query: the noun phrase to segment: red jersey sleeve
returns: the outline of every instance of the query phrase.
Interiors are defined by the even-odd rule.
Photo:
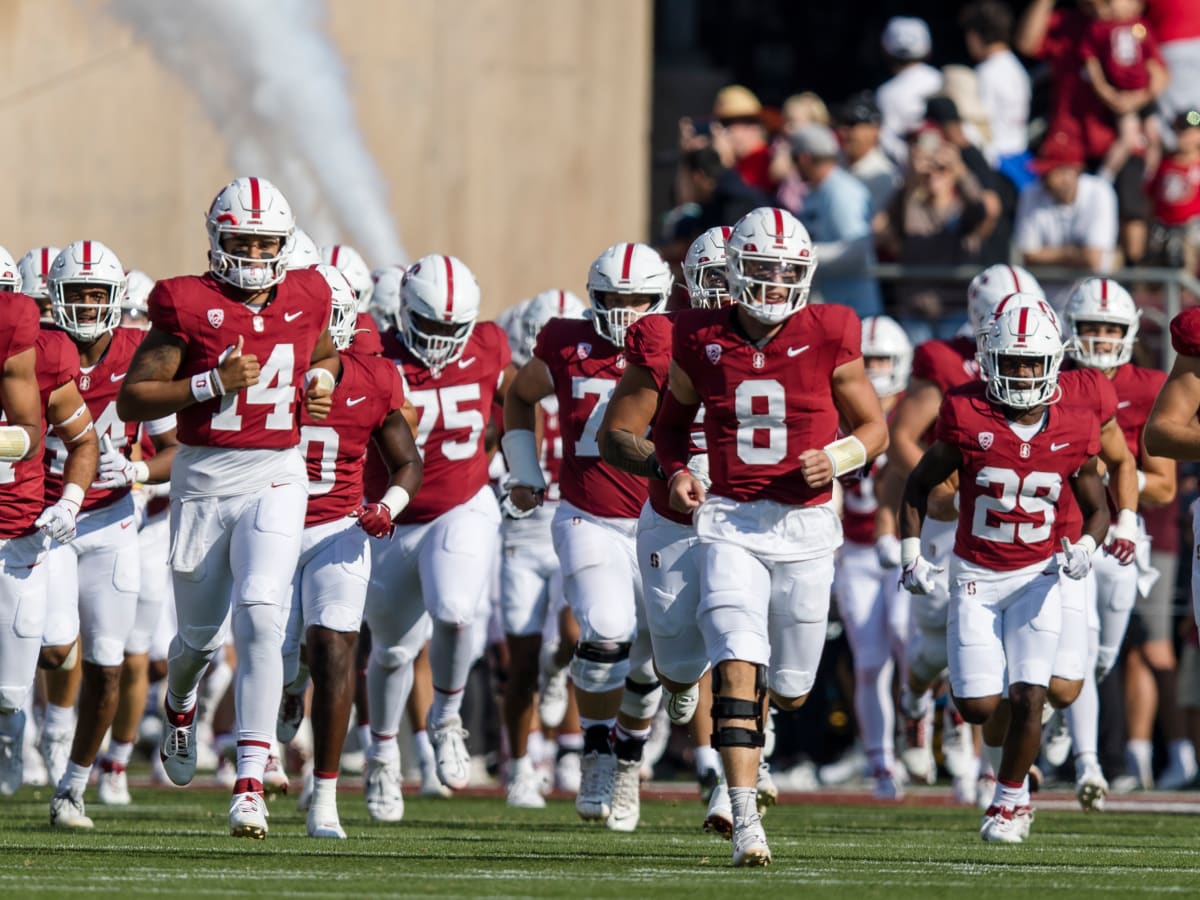
[[[168,281],[158,281],[152,290],[147,302],[149,319],[154,327],[175,337],[182,341],[187,342],[187,337],[180,321],[180,316],[176,300]]]
[[[7,299],[6,317],[8,321],[8,327],[0,330],[0,350],[2,354],[0,360],[6,360],[34,347],[38,339],[40,328],[38,307],[32,299],[22,294],[14,294]]]
[[[943,399],[937,418],[932,429],[932,439],[953,446],[957,446],[959,432],[957,408],[958,400],[954,394],[948,394]]]
[[[861,320],[850,308],[827,304],[827,308],[837,308],[842,314],[829,316],[827,322],[830,338],[835,340],[840,336],[841,343],[836,352],[834,360],[834,368],[862,356],[861,348],[862,340]]]
[[[1182,355],[1193,356],[1200,356],[1200,307],[1192,307],[1181,312],[1171,321],[1170,328],[1172,345],[1176,352]]]
[[[666,315],[654,315],[643,317],[632,324],[626,334],[625,356],[627,363],[639,366],[650,372],[659,391],[665,389],[668,379],[671,356],[672,330],[671,317]]]
[[[378,328],[372,316],[364,312],[357,315],[355,330],[355,335],[348,352],[370,355],[382,355],[383,347]]]

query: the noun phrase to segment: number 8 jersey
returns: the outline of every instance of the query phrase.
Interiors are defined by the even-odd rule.
[[[292,270],[276,288],[273,300],[258,312],[228,294],[222,283],[211,275],[185,276],[158,281],[148,300],[149,317],[154,327],[185,342],[184,358],[175,378],[189,378],[217,366],[223,353],[244,338],[243,353],[256,355],[261,371],[258,384],[235,393],[185,407],[177,413],[179,441],[185,445],[224,448],[284,449],[299,443],[297,407],[303,392],[303,374],[308,370],[315,345],[331,319],[331,292],[323,276],[313,270]]]
[[[704,426],[712,485],[711,494],[739,501],[770,500],[787,505],[808,506],[828,502],[832,496],[831,487],[809,488],[801,473],[800,454],[809,449],[818,449],[837,439],[839,415],[831,395],[833,370],[861,355],[861,322],[850,308],[834,304],[806,306],[791,316],[768,342],[760,347],[747,340],[736,322],[737,307],[683,310],[676,315],[671,352],[675,363],[688,375],[705,408]]]
[[[1031,434],[1019,435],[1001,409],[987,399],[985,382],[972,382],[952,389],[943,402],[933,434],[934,439],[959,449],[962,457],[960,473],[960,511],[954,553],[970,564],[998,571],[1018,570],[1049,560],[1059,549],[1060,532],[1056,525],[1060,511],[1066,513],[1076,504],[1068,479],[1099,450],[1101,421],[1097,402],[1086,395],[1087,381],[1066,371],[1059,376],[1060,400],[1047,407],[1044,422]]]

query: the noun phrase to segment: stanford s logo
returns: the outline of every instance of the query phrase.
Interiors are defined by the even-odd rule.
[[[964,371],[973,379],[979,377],[981,371],[978,362],[974,359],[965,359],[962,364]]]
[[[752,365],[754,369],[762,369],[765,365],[765,357],[763,353],[759,352],[755,352],[752,358]]]
[[[649,558],[650,566],[656,569],[660,568],[661,564],[661,560],[659,554],[656,552],[651,553]]]
[[[207,310],[207,319],[210,325],[215,328],[220,328],[224,320],[224,311],[219,308],[215,308]]]
[[[1023,442],[1020,447],[1019,455],[1021,459],[1026,459],[1030,458],[1031,454],[1031,448],[1029,444]]]
[[[707,358],[711,364],[715,364],[719,362],[722,354],[722,349],[720,345],[715,343],[711,343],[706,345],[705,349]]]
[[[79,386],[80,390],[85,392],[89,390],[91,385],[91,379],[89,374],[82,374],[79,379]]]
[[[991,432],[982,432],[977,435],[979,445],[982,450],[985,451],[989,450],[993,444],[994,438],[994,434]]]

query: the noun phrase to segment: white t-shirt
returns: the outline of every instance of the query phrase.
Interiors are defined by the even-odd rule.
[[[1104,250],[1101,270],[1111,270],[1118,233],[1117,198],[1114,188],[1106,181],[1090,174],[1080,174],[1074,204],[1060,205],[1045,189],[1040,179],[1030,184],[1021,192],[1014,225],[1014,242],[1021,253],[1045,248],[1070,246]]]
[[[989,118],[992,139],[983,150],[988,160],[993,166],[1000,157],[1023,153],[1028,147],[1028,123],[1031,91],[1029,76],[1015,55],[1008,49],[989,56],[975,67],[980,98]]]
[[[882,116],[880,143],[888,155],[898,162],[907,160],[907,147],[903,137],[924,122],[926,100],[941,90],[943,81],[941,72],[926,63],[917,63],[901,70],[877,89],[875,100]]]

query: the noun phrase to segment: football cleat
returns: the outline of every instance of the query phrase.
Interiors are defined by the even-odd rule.
[[[267,817],[269,813],[264,795],[261,790],[253,790],[233,794],[229,815],[230,834],[234,837],[243,837],[264,840],[268,833]]]
[[[874,777],[874,784],[873,795],[877,800],[886,801],[900,801],[905,797],[903,786],[890,770],[876,770]]]
[[[66,771],[69,760],[73,734],[69,732],[52,732],[44,729],[38,743],[40,753],[45,765],[50,783],[57,786],[61,781]]]
[[[959,777],[969,773],[977,767],[976,756],[970,727],[951,703],[947,703],[943,711],[942,749],[945,766],[952,778]]]
[[[724,780],[719,780],[711,792],[703,828],[706,833],[715,834],[728,840],[732,838],[733,830],[733,814],[727,786]]]
[[[166,773],[171,782],[180,786],[189,784],[195,776],[197,762],[196,747],[196,707],[184,713],[176,713],[164,702],[163,735],[159,755]]]
[[[538,697],[538,713],[541,723],[548,728],[556,728],[560,726],[565,716],[568,705],[569,693],[568,670],[564,667],[560,668],[555,666],[554,657],[558,649],[557,644],[544,643],[540,652]]]
[[[1042,750],[1045,761],[1056,768],[1062,766],[1070,755],[1072,740],[1066,717],[1059,711],[1055,711],[1052,717],[1043,729],[1042,740]]]
[[[773,779],[769,763],[765,758],[760,757],[756,788],[756,804],[760,817],[770,807],[777,804],[779,791]]]
[[[613,781],[610,812],[604,824],[607,828],[614,831],[629,832],[636,830],[640,817],[640,760],[618,760]]]
[[[84,829],[90,829],[94,827],[94,823],[86,814],[82,797],[75,797],[65,792],[59,791],[54,794],[50,804],[50,826]]]
[[[131,804],[131,797],[128,787],[126,768],[106,759],[102,761],[97,784],[97,794],[100,803],[106,805],[123,806]]]
[[[427,756],[421,755],[418,760],[420,779],[419,797],[450,798],[453,794],[452,790],[442,783],[438,775],[436,757],[431,753]]]
[[[468,786],[470,778],[470,756],[464,740],[470,735],[462,727],[461,719],[455,716],[446,719],[438,726],[430,729],[430,739],[434,748],[438,778],[444,785],[452,790],[460,790]]]
[[[276,738],[279,743],[285,745],[291,742],[295,737],[304,718],[304,706],[305,698],[304,694],[295,694],[284,691],[282,697],[277,715],[276,730]]]
[[[529,809],[543,809],[546,805],[545,799],[542,793],[542,776],[535,770],[531,768],[514,774],[508,787],[506,802],[509,807]]]
[[[308,836],[313,838],[334,839],[346,839],[346,834],[340,823],[336,806],[332,804],[311,805],[307,813],[306,824]]]
[[[932,704],[926,714],[917,718],[904,717],[905,746],[901,754],[901,759],[913,782],[932,784],[936,782],[936,762],[933,755],[932,744],[933,709]]]
[[[770,865],[771,855],[762,824],[761,815],[752,815],[748,817],[735,819],[733,827],[733,847],[732,864],[736,867],[764,867]]]
[[[0,796],[13,796],[19,789],[23,781],[24,759],[24,750],[23,741],[25,726],[25,714],[23,709],[4,716],[6,728],[5,733],[0,733]]]
[[[981,839],[986,842],[1021,843],[1029,836],[1032,820],[1032,810],[1029,806],[1016,807],[1003,807],[993,804],[985,812],[980,829]]]
[[[977,780],[975,795],[975,803],[980,809],[985,810],[991,806],[995,795],[996,783],[995,776],[990,772],[981,772]]]
[[[667,711],[670,721],[676,725],[687,725],[692,720],[699,701],[699,685],[695,684],[683,691],[678,693],[667,692]]]
[[[278,746],[274,746],[270,753],[264,771],[263,783],[265,791],[270,795],[287,794],[289,789],[289,779],[282,763]]]
[[[397,822],[402,820],[404,815],[404,802],[401,789],[401,776],[399,759],[383,760],[368,758],[367,763],[365,798],[369,815],[374,821]]]
[[[1103,812],[1108,791],[1108,784],[1102,772],[1098,766],[1092,765],[1083,768],[1076,782],[1076,796],[1083,811],[1098,812]]]
[[[311,763],[306,766],[303,779],[303,783],[301,791],[297,799],[297,807],[299,811],[306,812],[310,809],[314,788],[314,777]]]
[[[616,756],[610,753],[602,754],[594,750],[583,755],[581,762],[581,779],[579,791],[576,798],[576,811],[582,819],[592,821],[603,821],[610,815],[616,768]]]

